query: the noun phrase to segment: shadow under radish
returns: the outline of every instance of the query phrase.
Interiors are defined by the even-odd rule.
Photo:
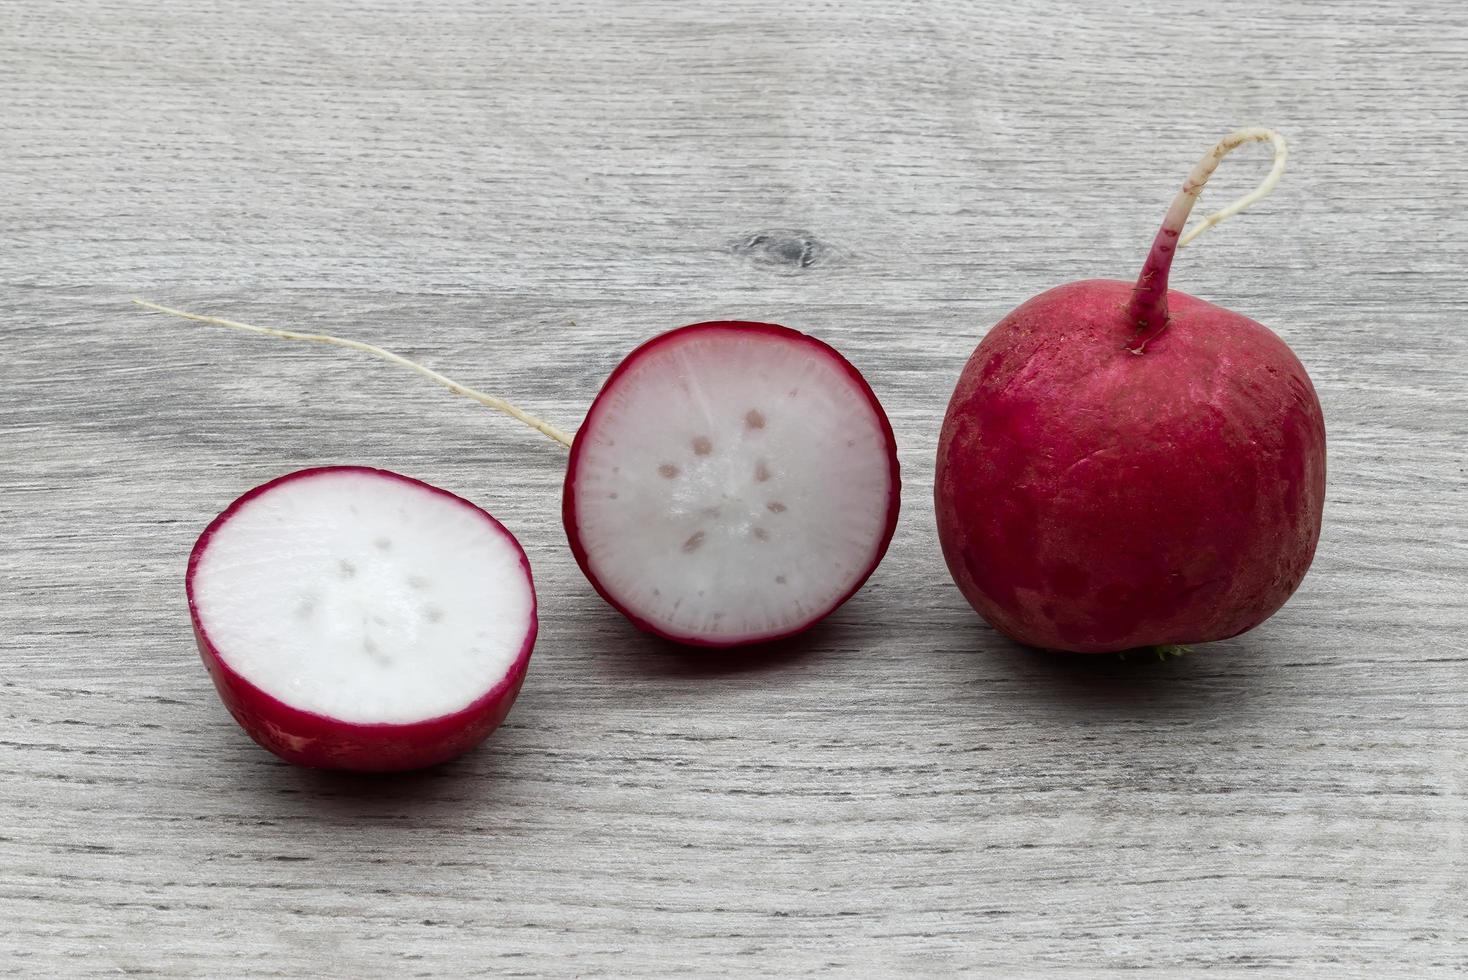
[[[1113,711],[1137,712],[1171,717],[1210,714],[1245,702],[1267,690],[1269,672],[1244,638],[1200,645],[1181,654],[1160,655],[1155,648],[1141,648],[1120,653],[1083,654],[1046,651],[1024,646],[990,631],[984,646],[984,668],[1002,676],[1011,697],[995,699],[997,704],[1018,699],[1032,706],[1039,701],[1049,710],[1065,715],[1086,716]]]
[[[512,777],[514,728],[506,724],[478,746],[455,758],[426,768],[381,773],[310,768],[288,763],[255,746],[249,746],[248,764],[236,767],[232,788],[272,800],[266,809],[276,816],[318,824],[403,820],[423,811],[475,811],[482,807],[485,797],[495,795],[493,786]]]
[[[628,624],[625,632],[629,641],[618,657],[615,667],[618,674],[628,673],[641,676],[674,679],[727,676],[773,672],[810,664],[829,654],[851,647],[858,631],[843,624],[826,620],[796,635],[758,644],[729,648],[698,647],[678,643],[638,631]]]

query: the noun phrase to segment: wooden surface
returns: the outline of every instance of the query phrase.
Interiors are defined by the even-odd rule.
[[[1454,2],[1094,2],[718,3],[6,0],[0,11],[0,970],[12,975],[870,975],[1212,970],[1357,977],[1450,975],[1468,970],[1468,654],[1465,649],[1468,236],[1468,7]],[[1180,257],[1173,284],[1269,323],[1295,348],[1318,385],[1331,439],[1326,524],[1314,570],[1285,610],[1252,633],[1167,663],[1050,657],[1011,646],[973,616],[942,567],[929,494],[940,418],[963,359],[990,325],[1026,296],[1072,278],[1133,275],[1178,180],[1217,135],[1244,124],[1274,125],[1291,139],[1293,164],[1275,197],[1203,237]],[[684,653],[638,635],[596,597],[569,557],[557,515],[564,451],[517,425],[359,355],[243,337],[130,309],[131,294],[261,323],[346,332],[397,349],[572,428],[619,356],[655,332],[705,318],[775,319],[835,343],[863,370],[893,417],[904,465],[904,514],[890,555],[860,595],[805,640],[758,656]],[[399,779],[350,779],[291,769],[248,742],[220,706],[193,649],[181,589],[186,552],[207,520],[244,489],[294,468],[333,461],[385,465],[470,496],[518,533],[537,572],[544,622],[527,684],[507,724],[483,748],[439,770]],[[1204,197],[1216,207],[1258,180],[1267,157],[1258,147],[1231,156]]]

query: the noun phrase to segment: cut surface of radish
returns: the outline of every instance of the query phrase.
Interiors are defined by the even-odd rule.
[[[326,467],[290,474],[246,494],[216,519],[200,538],[190,561],[186,586],[200,648],[230,709],[257,740],[293,761],[347,768],[405,768],[440,761],[476,743],[503,718],[523,678],[536,630],[535,596],[526,558],[513,536],[483,510],[445,491],[398,474],[360,467]]]
[[[597,591],[644,630],[694,645],[727,646],[770,640],[801,631],[830,613],[860,587],[884,555],[896,524],[900,489],[893,431],[874,394],[856,369],[830,346],[794,330],[772,324],[719,322],[687,326],[653,339],[630,354],[605,383],[575,439],[566,481],[564,516],[573,551]]]

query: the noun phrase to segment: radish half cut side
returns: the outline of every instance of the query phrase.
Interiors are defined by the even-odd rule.
[[[385,771],[419,768],[451,759],[479,743],[504,720],[522,684],[537,631],[536,601],[528,560],[515,538],[488,513],[460,497],[408,477],[378,469],[340,465],[296,471],[247,492],[218,516],[199,537],[188,562],[186,592],[200,653],[228,710],[255,741],[289,762],[320,768]]]
[[[640,628],[676,642],[722,648],[771,640],[798,633],[822,619],[854,594],[880,562],[893,536],[899,508],[900,484],[894,434],[877,398],[858,371],[829,345],[789,328],[764,323],[714,322],[687,326],[656,337],[636,349],[617,367],[598,394],[573,442],[563,497],[563,516],[573,554],[598,593]]]

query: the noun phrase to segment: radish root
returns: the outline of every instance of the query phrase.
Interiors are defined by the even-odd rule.
[[[325,334],[306,333],[252,325],[222,318],[193,313],[134,298],[132,302],[146,309],[193,321],[289,340],[301,341],[342,347],[367,353],[411,370],[446,388],[453,394],[463,396],[514,418],[568,448],[572,445],[572,437],[560,429],[525,412],[504,399],[473,389],[407,358],[372,344]]]
[[[1283,174],[1288,156],[1286,143],[1278,132],[1264,128],[1247,128],[1231,132],[1216,143],[1193,168],[1170,206],[1156,235],[1126,311],[1138,334],[1135,343],[1125,348],[1134,354],[1142,355],[1147,344],[1166,329],[1168,318],[1167,292],[1169,272],[1175,252],[1205,231],[1266,197],[1274,190]],[[1205,218],[1187,232],[1183,230],[1199,195],[1221,161],[1229,153],[1249,142],[1269,142],[1273,148],[1273,164],[1269,173],[1253,191]]]
[[[1205,218],[1178,239],[1178,248],[1184,247],[1204,231],[1241,212],[1271,194],[1283,176],[1288,156],[1288,148],[1282,135],[1273,130],[1262,128],[1249,128],[1231,132],[1216,144],[1196,165],[1172,205],[1163,226],[1167,227],[1177,212],[1175,228],[1180,231],[1185,223],[1200,192],[1224,156],[1248,142],[1270,142],[1273,149],[1273,162],[1270,172],[1253,191]]]

